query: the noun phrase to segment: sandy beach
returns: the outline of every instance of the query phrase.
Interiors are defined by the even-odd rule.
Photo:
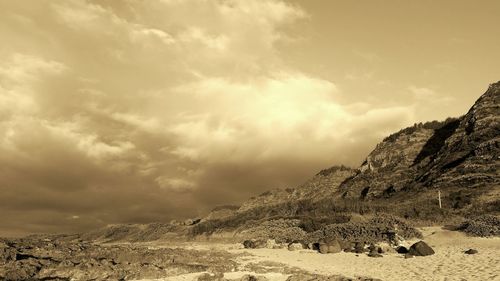
[[[353,278],[360,277],[368,277],[391,281],[402,280],[439,280],[443,281],[460,280],[500,280],[500,238],[485,238],[471,237],[459,232],[446,230],[440,227],[428,227],[420,229],[424,236],[423,240],[429,244],[435,251],[435,255],[405,259],[402,255],[394,253],[386,254],[381,258],[372,258],[364,254],[345,253],[329,254],[323,255],[311,250],[290,251],[286,249],[242,249],[239,245],[231,244],[192,243],[181,246],[184,248],[195,249],[212,249],[223,250],[237,254],[248,253],[237,258],[236,262],[240,265],[241,271],[228,273],[223,276],[228,279],[239,278],[245,274],[251,274],[265,276],[270,280],[285,280],[289,276],[278,266],[300,269],[307,272],[325,275],[339,275]],[[247,271],[253,264],[270,265],[268,273],[258,273]],[[173,277],[159,280],[196,280],[199,273]],[[468,255],[463,252],[471,248],[478,250],[478,254]],[[414,241],[405,241],[409,243]]]

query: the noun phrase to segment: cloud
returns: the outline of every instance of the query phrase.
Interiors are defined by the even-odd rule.
[[[16,234],[30,232],[83,231],[109,223],[162,221],[196,216],[218,204],[237,203],[251,195],[272,187],[292,186],[306,179],[317,170],[333,164],[357,165],[376,142],[385,134],[412,122],[415,117],[413,106],[397,105],[374,106],[368,102],[354,104],[341,102],[348,93],[335,81],[309,74],[286,63],[277,45],[293,44],[292,35],[285,30],[310,16],[301,8],[284,1],[170,1],[42,1],[30,4],[29,9],[15,3],[2,3],[0,22],[15,28],[0,34],[8,44],[0,54],[0,167],[0,220],[10,222],[0,228],[0,233]]]

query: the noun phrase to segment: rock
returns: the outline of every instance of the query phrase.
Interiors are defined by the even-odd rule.
[[[320,243],[309,243],[308,245],[308,249],[315,250],[315,251],[319,251],[320,249]]]
[[[256,245],[254,241],[250,240],[245,240],[243,243],[244,248],[248,249],[252,249],[256,248]]]
[[[433,249],[423,241],[419,241],[412,245],[409,250],[408,253],[414,256],[425,256],[432,255],[435,253]]]
[[[478,252],[478,251],[474,249],[470,249],[466,251],[463,253],[470,255],[479,253]]]
[[[409,251],[406,247],[402,246],[400,246],[396,248],[397,253],[401,254],[405,254],[409,252]]]
[[[319,252],[322,254],[327,254],[328,252],[328,245],[325,243],[320,243],[319,248]]]
[[[338,253],[342,251],[342,248],[338,240],[332,240],[327,243],[328,247],[328,253]]]
[[[291,251],[301,250],[303,249],[303,245],[300,243],[290,243],[288,246],[288,250]]]
[[[364,253],[365,251],[365,243],[363,242],[356,242],[354,248],[354,252],[357,253]]]
[[[352,251],[353,247],[353,244],[351,242],[343,240],[339,240],[338,243],[339,241],[340,246],[343,251],[348,252]]]
[[[408,253],[406,253],[405,255],[404,253],[404,258],[406,259],[410,258],[413,258],[414,256]]]

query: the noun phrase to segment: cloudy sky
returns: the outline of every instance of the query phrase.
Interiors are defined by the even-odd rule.
[[[357,166],[382,137],[412,123],[462,115],[491,83],[499,80],[500,40],[498,25],[499,1],[370,1],[172,0],[142,1],[27,0],[23,1],[0,1],[0,187],[0,236],[40,232],[70,232],[87,230],[111,223],[139,223],[197,216],[220,204],[236,204],[269,188],[295,186],[323,168],[336,164]]]

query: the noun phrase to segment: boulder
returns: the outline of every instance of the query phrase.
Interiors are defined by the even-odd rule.
[[[365,251],[365,243],[363,242],[356,242],[354,248],[354,252],[357,253],[364,253]]]
[[[414,256],[408,253],[406,253],[405,255],[404,253],[404,258],[406,259],[410,258],[413,258]]]
[[[339,240],[339,244],[340,244],[342,250],[346,252],[351,252],[353,248],[354,244],[349,241],[341,240]]]
[[[414,256],[425,256],[432,255],[435,253],[433,249],[423,241],[419,241],[412,245],[409,250],[408,253]]]
[[[248,249],[252,249],[256,248],[256,245],[254,241],[250,240],[245,240],[243,243],[244,248]]]
[[[315,251],[319,251],[320,249],[320,243],[309,243],[308,245],[308,249],[315,250]]]
[[[288,250],[291,251],[301,250],[303,249],[303,245],[300,243],[290,243],[288,246]]]
[[[328,252],[328,245],[325,243],[320,243],[319,248],[319,252],[322,254],[327,254]]]
[[[405,254],[408,253],[408,249],[407,248],[403,246],[400,246],[396,248],[397,253],[401,254]]]
[[[327,245],[328,245],[328,253],[338,253],[342,251],[342,248],[338,240],[332,240],[334,241],[330,241]]]
[[[473,254],[477,254],[478,252],[478,251],[474,249],[470,249],[464,252],[466,254],[472,255]]]

